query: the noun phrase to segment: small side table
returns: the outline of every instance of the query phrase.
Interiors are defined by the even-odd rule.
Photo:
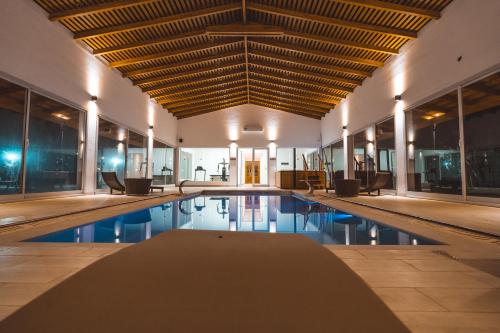
[[[334,180],[335,188],[335,193],[337,196],[346,197],[353,197],[358,196],[360,189],[361,180],[359,179],[336,179]]]

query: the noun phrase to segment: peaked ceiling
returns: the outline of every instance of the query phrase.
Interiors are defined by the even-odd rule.
[[[453,0],[238,0],[112,0],[33,0],[49,13],[49,20],[60,22],[74,34],[74,38],[88,45],[94,54],[102,58],[178,118],[185,118],[219,110],[224,108],[249,103],[309,117],[319,119],[357,87],[391,56],[398,54],[399,48],[409,40],[417,38],[417,34],[429,21],[440,18],[440,11]]]

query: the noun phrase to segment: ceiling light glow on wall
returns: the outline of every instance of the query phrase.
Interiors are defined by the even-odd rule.
[[[230,152],[230,158],[231,160],[235,160],[237,157],[237,150],[238,146],[236,142],[236,141],[232,140],[229,146]]]
[[[272,159],[276,159],[277,150],[277,146],[275,142],[273,141],[271,141],[268,146],[269,150],[269,158]]]

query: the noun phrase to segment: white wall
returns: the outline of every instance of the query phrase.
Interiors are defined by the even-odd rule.
[[[154,123],[154,133],[155,137],[171,145],[175,145],[177,133],[177,120],[170,114],[159,106],[151,103],[147,95],[143,93],[128,80],[121,77],[118,71],[113,70],[90,53],[80,44],[72,38],[72,34],[60,24],[48,20],[47,13],[31,0],[2,0],[0,14],[0,75],[15,78],[37,88],[43,92],[71,103],[88,111],[88,125],[89,137],[87,143],[87,154],[93,150],[95,131],[96,113],[113,120],[144,134],[148,133],[149,123]],[[90,170],[95,164],[95,156],[87,156],[86,185],[93,181],[95,170]],[[94,105],[89,100],[90,95],[98,95],[98,102]]]
[[[309,118],[250,104],[246,104],[202,115],[178,120],[178,136],[183,139],[183,143],[178,145],[186,147],[229,147],[232,140],[236,141],[239,147],[267,147],[271,140],[275,141],[278,147],[318,147],[320,143],[320,120]],[[264,130],[263,132],[249,133],[243,133],[242,128],[248,125],[260,125]]]
[[[437,93],[453,86],[500,63],[500,0],[454,0],[442,13],[440,20],[434,20],[423,29],[416,40],[409,42],[400,50],[400,54],[391,58],[384,66],[376,71],[372,78],[367,78],[360,87],[325,117],[321,123],[323,145],[339,140],[342,136],[342,126],[347,124],[349,135],[375,122],[393,115],[396,111],[395,95],[401,94],[403,98],[402,108],[419,103]],[[458,62],[458,56],[462,56],[462,60]]]

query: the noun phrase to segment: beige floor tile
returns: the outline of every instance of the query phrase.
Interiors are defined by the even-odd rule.
[[[468,271],[473,271],[475,270],[471,267],[456,261],[452,259],[442,258],[437,259],[417,259],[405,260],[405,262],[422,271],[437,271],[445,272]]]
[[[18,306],[0,306],[0,320],[2,320],[11,314],[19,308]]]
[[[397,312],[396,314],[409,328],[412,332],[419,333],[461,333],[482,332],[480,333],[493,332],[499,332],[500,322],[500,314],[496,313],[474,313],[452,312]]]
[[[420,287],[432,287],[455,288],[490,288],[488,284],[462,272],[381,272],[355,271],[372,287],[411,287],[415,288]]]
[[[331,251],[338,257],[342,259],[361,259],[366,258],[356,250],[350,250],[340,249],[339,250],[337,246],[324,246],[326,247]]]
[[[0,305],[17,306],[21,306],[26,304],[49,289],[52,285],[51,284],[25,283],[0,283]]]
[[[453,256],[462,259],[470,259],[472,260],[477,259],[481,259],[500,260],[500,249],[499,247],[499,251],[488,251],[482,250],[468,251],[461,249],[452,249],[454,248],[447,250],[448,253]]]
[[[417,269],[402,260],[384,259],[345,259],[341,259],[351,268],[356,271],[389,272],[397,272],[406,271],[408,272],[417,271]]]
[[[476,312],[500,312],[500,289],[479,289],[475,288],[471,289],[457,288],[419,288],[419,291],[428,296],[451,311]]]
[[[359,252],[367,258],[372,259],[411,259],[415,260],[422,259],[440,259],[444,256],[431,252],[433,251],[409,250],[392,250],[364,249],[360,249]]]
[[[479,271],[475,271],[471,272],[465,272],[463,273],[478,280],[488,285],[488,287],[495,288],[500,288],[500,278],[499,278],[487,273]]]
[[[72,256],[81,254],[89,250],[88,248],[82,247],[55,247],[30,245],[30,246],[11,247],[11,248],[5,252],[10,255],[16,255],[23,256],[21,255],[36,256],[46,255],[48,256],[52,255],[59,256]]]
[[[52,267],[30,266],[16,266],[3,268],[5,267],[0,268],[0,282],[23,283],[46,283],[68,274],[71,272],[75,271],[75,268],[61,267]]]
[[[71,267],[74,268],[82,268],[87,266],[100,259],[97,257],[83,257],[78,256],[72,257],[45,256],[39,256],[37,257],[28,257],[30,259],[22,263],[22,266],[41,266],[45,267],[52,266]]]
[[[414,288],[372,288],[375,292],[389,307],[393,311],[445,311],[447,310],[428,297],[424,295]]]
[[[14,266],[27,262],[29,259],[29,257],[19,256],[6,256],[0,255],[0,267],[5,267],[9,266],[10,267]]]
[[[89,257],[100,257],[111,254],[120,250],[121,248],[100,247],[95,247],[83,252],[77,255],[79,255]]]

